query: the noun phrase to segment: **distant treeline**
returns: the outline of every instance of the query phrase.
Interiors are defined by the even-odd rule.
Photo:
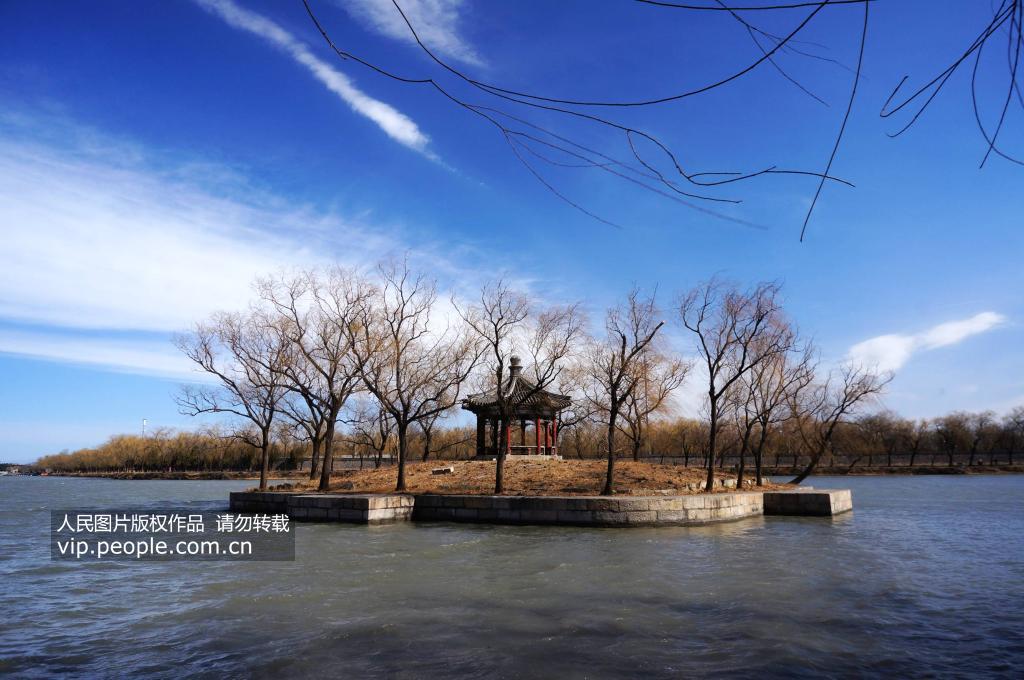
[[[39,458],[33,467],[40,471],[61,473],[146,472],[186,472],[259,471],[261,464],[261,450],[247,443],[237,432],[212,427],[193,431],[159,429],[147,435],[116,435],[97,447],[64,452]],[[426,439],[421,432],[412,437],[414,450],[423,455],[461,458],[470,456],[470,430],[463,428],[449,428],[432,435],[428,452]],[[271,468],[278,470],[296,470],[309,463],[311,448],[308,443],[296,439],[282,429],[272,439],[270,448]],[[395,442],[388,436],[383,443],[341,436],[342,455],[361,457],[368,465],[379,464],[393,455]]]
[[[928,420],[908,420],[887,412],[869,414],[838,425],[831,448],[821,463],[822,467],[852,471],[865,468],[990,466],[1024,464],[1024,408],[1018,408],[1001,418],[990,412],[973,413],[959,412]],[[112,472],[258,471],[260,464],[260,450],[214,427],[196,431],[158,430],[147,436],[117,435],[98,447],[41,457],[34,467],[55,472],[93,473]],[[707,461],[707,422],[688,418],[660,419],[650,422],[645,441],[638,447],[624,434],[618,456],[704,467]],[[418,459],[466,460],[476,454],[472,428],[436,426],[427,438],[422,431],[411,434],[409,446]],[[344,432],[340,434],[340,456],[360,458],[367,466],[393,461],[397,442],[387,431],[373,441],[366,433]],[[570,458],[602,458],[606,433],[600,424],[583,422],[566,425],[560,438],[562,456]],[[767,469],[793,469],[807,461],[796,423],[783,423],[769,442],[764,461]],[[270,452],[273,470],[295,470],[308,464],[312,448],[283,430],[274,437]],[[724,426],[724,443],[715,465],[728,470],[739,461],[740,432],[734,425]]]
[[[837,424],[829,449],[819,464],[824,468],[854,471],[858,468],[943,466],[1024,465],[1024,407],[1019,407],[1001,418],[989,411],[976,413],[956,412],[933,419],[908,420],[888,411],[868,414]],[[707,465],[708,422],[700,420],[680,418],[651,422],[643,442],[628,441],[619,451],[619,457],[655,459],[692,466]],[[765,448],[764,463],[767,468],[789,470],[803,466],[808,458],[797,419],[780,423]],[[604,430],[600,427],[583,425],[566,429],[561,439],[562,455],[570,457],[600,457]],[[716,466],[725,469],[733,467],[739,461],[742,433],[734,422],[722,425],[723,444],[716,458]]]

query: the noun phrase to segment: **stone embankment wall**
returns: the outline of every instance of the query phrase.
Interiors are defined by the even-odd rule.
[[[371,524],[387,523],[411,519],[415,499],[412,495],[396,494],[367,494],[357,495],[335,494],[293,494],[278,492],[232,492],[230,496],[231,511],[251,513],[286,514],[291,518],[300,521],[320,521]]]
[[[660,497],[534,497],[447,495],[423,495],[417,496],[412,519],[428,521],[451,521],[517,524],[548,524],[614,526],[694,525],[736,520],[763,514],[762,493],[733,493]]]
[[[849,490],[804,490],[779,492],[746,492],[665,496],[571,496],[537,497],[463,495],[353,494],[296,494],[280,492],[236,492],[231,494],[231,509],[236,512],[286,514],[294,520],[374,524],[414,520],[517,524],[548,524],[590,526],[616,526],[703,525],[765,515],[794,515],[831,516],[853,509]]]

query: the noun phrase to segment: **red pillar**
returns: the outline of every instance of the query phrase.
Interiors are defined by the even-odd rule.
[[[557,436],[558,438],[557,419],[552,422],[552,445],[553,447],[552,454],[557,454],[558,445]]]
[[[511,425],[507,423],[506,428],[506,455],[511,455],[512,450],[511,433]]]
[[[541,422],[539,418],[535,420],[535,433],[536,443],[535,454],[541,454]]]

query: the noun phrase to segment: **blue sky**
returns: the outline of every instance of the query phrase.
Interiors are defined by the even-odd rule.
[[[916,126],[896,140],[886,136],[906,119],[881,119],[877,113],[899,78],[924,83],[969,43],[990,18],[988,3],[879,0],[872,5],[862,84],[833,172],[857,186],[826,185],[803,244],[797,236],[815,187],[814,178],[770,176],[715,192],[744,202],[720,211],[765,228],[750,228],[667,200],[592,168],[537,167],[562,194],[623,228],[602,224],[556,198],[520,164],[495,128],[426,87],[394,83],[328,51],[300,2],[178,1],[0,4],[0,376],[0,460],[29,461],[44,453],[96,444],[115,432],[196,424],[177,413],[172,395],[191,374],[168,338],[211,311],[244,306],[253,277],[284,267],[365,263],[403,251],[456,290],[467,292],[499,272],[551,301],[582,300],[594,317],[632,285],[659,286],[666,308],[674,294],[715,273],[743,283],[782,279],[788,309],[830,362],[859,356],[897,371],[885,404],[909,416],[932,416],[956,409],[1005,409],[1024,402],[1024,250],[1022,169],[997,157],[978,170],[986,146],[974,126],[966,72],[957,74]],[[699,86],[739,69],[759,55],[739,23],[720,12],[692,13],[622,1],[473,3],[454,0],[402,2],[429,46],[483,82],[565,98],[644,99]],[[768,64],[705,96],[653,107],[600,112],[657,135],[697,169],[724,170],[778,167],[822,170],[841,120],[852,75],[834,63],[784,53],[778,63],[829,106],[802,93]],[[414,46],[389,1],[312,2],[332,37],[346,49],[403,74],[432,77],[473,102],[496,104],[447,76]],[[807,49],[851,67],[856,60],[862,10],[858,5],[823,9],[801,36]],[[622,139],[600,128],[521,108],[511,109],[620,159],[630,154]],[[990,127],[998,115],[1001,56],[991,54],[982,67],[982,110]],[[745,14],[775,33],[790,31],[809,11]],[[1021,110],[1013,109],[1001,137],[1007,149],[1022,148]]]

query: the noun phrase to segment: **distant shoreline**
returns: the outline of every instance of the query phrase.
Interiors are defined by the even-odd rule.
[[[945,475],[996,475],[1024,473],[1024,465],[976,465],[971,467],[963,466],[916,466],[912,468],[905,466],[887,467],[883,466],[859,467],[850,470],[846,468],[822,467],[815,470],[814,475],[823,476],[922,476]],[[259,471],[216,471],[126,472],[52,473],[45,476],[58,477],[75,477],[137,480],[259,480]],[[271,471],[270,476],[274,479],[308,479],[308,471]],[[797,470],[783,469],[766,469],[763,474],[770,477],[785,477],[797,474]],[[437,464],[453,464],[461,461],[439,460]],[[746,470],[747,478],[753,478],[753,469]],[[720,470],[726,474],[734,474],[734,470]],[[24,474],[15,476],[31,476]]]
[[[260,476],[259,472],[241,471],[222,471],[212,472],[190,471],[178,471],[176,472],[131,472],[51,473],[47,475],[37,475],[23,474],[11,476],[39,476],[69,478],[94,478],[128,480],[203,480],[210,481],[225,480],[258,480]],[[282,471],[275,471],[268,475],[270,479],[278,480],[285,479],[301,479],[308,478],[308,472]]]

